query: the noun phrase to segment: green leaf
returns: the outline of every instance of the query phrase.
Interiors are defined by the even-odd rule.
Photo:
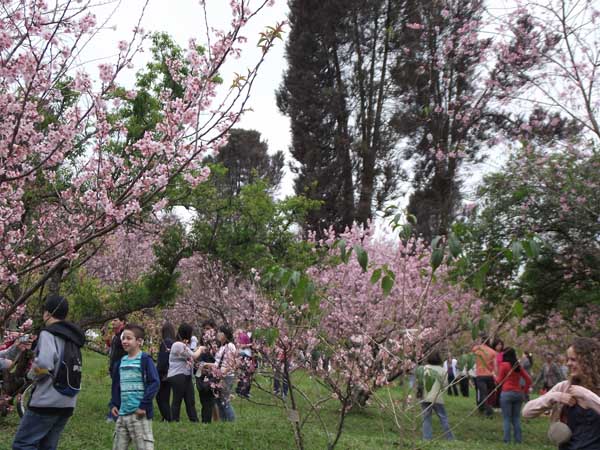
[[[471,329],[471,335],[473,340],[476,340],[478,337],[478,331],[479,331],[475,325],[473,325]]]
[[[523,303],[517,300],[514,304],[513,307],[513,311],[515,315],[519,318],[522,318],[524,315],[524,308]]]
[[[432,252],[431,254],[430,263],[433,270],[434,271],[440,266],[443,260],[444,254],[444,250],[441,248],[435,248]]]
[[[380,268],[377,269],[373,271],[373,272],[370,280],[371,284],[376,284],[379,280],[381,277],[382,273],[382,269]]]
[[[512,255],[513,255],[514,262],[518,262],[520,260],[523,253],[523,248],[520,242],[519,241],[515,241],[511,246]]]
[[[447,301],[445,302],[448,310],[448,312],[451,316],[453,312],[453,308],[452,305],[450,301]]]
[[[411,224],[404,224],[403,226],[402,224],[402,229],[399,235],[401,239],[407,240],[411,237],[413,232],[413,228]]]
[[[486,261],[473,276],[473,285],[476,290],[482,291],[485,285],[487,274],[489,270],[489,262]]]
[[[301,277],[301,273],[298,271],[293,271],[290,279],[292,286],[294,286],[298,285],[299,282]]]
[[[485,318],[483,317],[479,320],[478,324],[479,330],[482,331],[486,329],[487,327],[487,322]]]
[[[307,297],[309,284],[309,279],[306,277],[301,277],[295,288],[293,289],[292,294],[292,298],[295,305],[299,306],[305,303]]]
[[[336,247],[340,249],[340,257],[344,263],[347,263],[348,261],[346,245],[346,241],[342,239],[337,241],[334,245]]]
[[[436,380],[437,379],[433,376],[431,374],[428,370],[425,374],[425,378],[424,383],[425,389],[427,392],[431,391]]]
[[[367,271],[368,263],[368,255],[364,248],[358,245],[357,244],[354,248],[357,258],[358,261],[364,273]]]
[[[458,239],[454,233],[451,233],[449,236],[448,243],[450,251],[450,254],[455,258],[459,256],[462,250],[460,241]]]
[[[389,295],[394,284],[394,280],[388,275],[387,275],[383,277],[381,284],[382,289],[385,295]]]
[[[529,242],[530,242],[531,251],[532,253],[532,257],[530,257],[534,260],[536,260],[539,258],[540,254],[540,245],[537,240],[532,238]]]
[[[442,236],[436,236],[432,241],[431,245],[432,249],[434,249],[438,248],[438,246],[442,238]]]

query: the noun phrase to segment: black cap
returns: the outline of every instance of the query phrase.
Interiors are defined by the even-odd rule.
[[[65,319],[68,313],[68,309],[69,309],[67,300],[63,297],[56,295],[50,295],[46,298],[45,305],[45,309],[50,315],[56,319],[61,320]]]

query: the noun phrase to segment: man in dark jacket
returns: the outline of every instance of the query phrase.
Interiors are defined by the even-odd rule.
[[[123,330],[127,323],[127,320],[125,316],[120,316],[112,320],[113,335],[110,346],[109,351],[109,374],[112,376],[113,371],[116,364],[119,364],[122,358],[126,353],[123,347],[121,340],[121,334]]]
[[[34,448],[53,450],[57,448],[60,435],[73,412],[76,404],[77,395],[64,395],[55,388],[55,380],[65,352],[65,346],[69,340],[81,349],[85,341],[84,333],[78,326],[65,320],[68,313],[68,303],[65,298],[55,295],[47,296],[43,316],[45,327],[40,333],[35,350],[35,358],[29,376],[35,380],[35,388],[33,392],[26,412],[20,423],[13,442],[13,450],[22,450]]]
[[[127,318],[124,316],[118,316],[112,320],[111,325],[114,333],[111,342],[109,350],[109,374],[112,379],[115,366],[118,366],[121,360],[126,354],[121,341],[121,335],[127,323]],[[110,411],[110,402],[109,404],[109,410],[106,419],[107,423],[118,420]]]

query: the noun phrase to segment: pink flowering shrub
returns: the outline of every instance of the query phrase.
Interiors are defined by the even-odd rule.
[[[310,268],[309,272],[320,290],[322,297],[318,333],[321,339],[321,347],[328,358],[328,365],[319,368],[319,373],[334,385],[352,384],[366,393],[384,385],[415,366],[433,347],[450,345],[455,336],[463,331],[479,317],[481,302],[473,293],[449,282],[443,264],[434,274],[430,264],[431,250],[421,241],[413,240],[403,243],[375,236],[369,231],[356,226],[339,237],[345,240],[347,246],[362,246],[369,258],[368,270],[365,274],[357,258],[351,257],[347,264],[336,264]],[[377,277],[372,274],[381,268],[392,272],[395,279],[387,296],[379,282],[373,283]],[[330,246],[331,257],[339,256],[339,250],[333,246],[335,236],[331,235],[324,243]]]

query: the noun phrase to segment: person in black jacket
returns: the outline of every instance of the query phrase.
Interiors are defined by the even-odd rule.
[[[35,350],[35,358],[28,376],[35,381],[36,385],[28,404],[28,408],[20,423],[13,441],[12,450],[47,449],[57,449],[61,434],[69,419],[73,414],[76,405],[80,384],[74,382],[74,386],[69,385],[75,392],[64,392],[63,387],[58,383],[63,373],[60,368],[68,367],[73,370],[81,373],[81,361],[75,366],[69,366],[70,359],[65,356],[69,348],[75,347],[79,349],[84,345],[85,339],[83,331],[76,325],[65,320],[68,314],[69,306],[66,298],[56,295],[49,295],[45,302],[43,317],[45,326],[40,333]]]
[[[112,379],[115,366],[120,364],[121,360],[126,354],[121,341],[121,334],[127,323],[127,319],[126,316],[118,316],[112,320],[111,324],[113,329],[113,335],[109,350],[109,365],[108,372]],[[116,421],[118,417],[116,417],[111,413],[109,404],[109,410],[107,416],[107,422]]]
[[[198,358],[199,366],[196,372],[196,384],[198,391],[201,404],[201,415],[202,423],[211,423],[213,416],[213,411],[216,401],[213,389],[213,385],[216,381],[211,375],[211,371],[205,367],[205,363],[215,363],[215,354],[218,348],[216,337],[216,323],[211,319],[207,319],[202,324],[202,344],[207,350]]]
[[[162,338],[157,360],[157,366],[160,382],[160,387],[156,399],[161,416],[163,421],[171,422],[171,407],[170,405],[171,389],[170,383],[167,381],[167,377],[169,365],[169,356],[172,344],[175,340],[175,327],[170,323],[166,321],[161,330],[161,336]]]

